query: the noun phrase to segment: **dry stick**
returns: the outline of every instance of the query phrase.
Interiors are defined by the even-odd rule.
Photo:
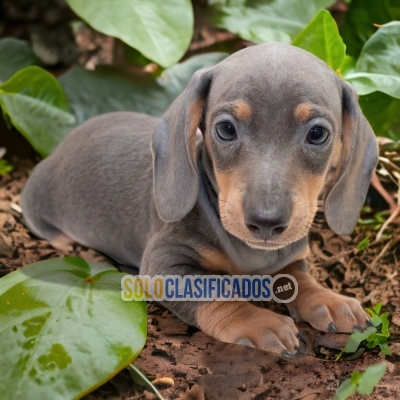
[[[391,194],[387,192],[387,190],[383,187],[377,174],[375,170],[374,172],[371,180],[371,184],[378,192],[384,199],[388,204],[390,207],[391,211],[394,211],[397,207],[397,206],[396,202]]]
[[[393,239],[391,239],[383,248],[376,258],[373,261],[370,265],[369,268],[371,270],[375,267],[376,263],[381,259],[388,249],[392,243],[393,241]]]
[[[381,228],[376,236],[375,242],[381,241],[380,240],[384,231],[391,222],[396,218],[400,211],[400,205],[398,205],[393,211],[389,218],[385,221]]]

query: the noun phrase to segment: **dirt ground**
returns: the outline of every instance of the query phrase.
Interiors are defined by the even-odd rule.
[[[308,340],[305,350],[307,355],[290,360],[278,358],[262,351],[242,346],[220,343],[192,327],[186,325],[168,311],[155,304],[148,303],[148,342],[135,364],[150,379],[171,377],[175,385],[168,387],[160,387],[161,394],[167,399],[199,400],[204,399],[308,399],[331,399],[341,381],[349,377],[354,369],[362,370],[384,358],[377,350],[368,350],[357,360],[334,362],[334,358],[349,336],[341,334],[326,334],[315,331],[306,324],[298,324]],[[318,281],[340,293],[356,297],[367,307],[381,301],[384,305],[384,310],[389,311],[392,319],[389,342],[393,354],[386,357],[388,371],[371,396],[351,398],[396,399],[400,398],[400,298],[399,271],[400,241],[399,218],[393,222],[380,242],[373,243],[376,232],[358,227],[352,235],[339,237],[331,232],[324,221],[323,214],[318,213],[310,237],[312,253],[310,257],[310,271]],[[41,260],[68,255],[78,255],[87,259],[110,263],[111,261],[95,251],[76,245],[70,251],[57,249],[47,242],[36,238],[23,226],[18,208],[21,190],[33,166],[32,162],[14,160],[15,170],[11,173],[0,177],[0,277],[27,264]],[[153,394],[133,384],[128,372],[124,370],[110,381],[86,397],[86,400],[103,399],[117,400],[128,399],[154,399]],[[357,251],[356,246],[368,233],[372,242],[365,251]],[[274,309],[285,314],[286,308],[280,304],[269,304]]]

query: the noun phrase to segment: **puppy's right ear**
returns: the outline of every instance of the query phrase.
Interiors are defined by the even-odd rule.
[[[152,137],[153,169],[154,193],[156,208],[160,218],[167,222],[179,221],[191,211],[195,204],[198,196],[199,184],[198,172],[196,160],[196,131],[201,121],[204,106],[212,79],[213,73],[213,67],[200,70],[194,74],[185,90],[173,103],[162,118]]]

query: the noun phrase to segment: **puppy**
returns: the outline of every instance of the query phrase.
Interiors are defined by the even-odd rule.
[[[322,287],[309,275],[305,259],[308,253],[307,234],[317,210],[317,200],[322,194],[328,225],[338,234],[350,233],[355,225],[377,162],[377,144],[373,131],[359,108],[355,91],[343,81],[323,62],[301,49],[280,43],[268,43],[247,48],[232,55],[217,65],[196,72],[185,90],[174,102],[161,119],[130,112],[116,112],[95,117],[73,130],[51,155],[35,168],[23,192],[22,205],[25,220],[34,234],[54,242],[77,242],[105,253],[123,265],[139,267],[142,275],[177,275],[226,274],[268,275],[283,273],[292,275],[298,281],[298,294],[295,300],[287,304],[291,318],[241,301],[197,302],[163,301],[164,305],[189,324],[224,342],[245,344],[290,357],[299,349],[299,333],[293,321],[306,321],[319,331],[348,332],[366,327],[368,317],[357,301]],[[202,131],[202,141],[196,141],[196,128]]]

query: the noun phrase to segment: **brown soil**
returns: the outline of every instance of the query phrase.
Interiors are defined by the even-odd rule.
[[[170,377],[175,381],[172,387],[159,387],[165,399],[286,399],[319,399],[332,398],[341,381],[349,377],[354,369],[362,370],[384,358],[377,350],[367,351],[357,360],[335,362],[334,357],[347,340],[348,336],[341,334],[326,334],[315,331],[306,324],[299,324],[300,330],[307,336],[306,356],[298,356],[293,360],[282,359],[259,350],[242,346],[221,343],[186,325],[168,311],[153,303],[148,304],[148,342],[135,364],[150,379]],[[357,297],[366,307],[381,301],[392,316],[390,344],[393,354],[387,357],[388,371],[371,396],[366,397],[372,399],[396,399],[400,397],[400,384],[398,377],[400,370],[400,290],[399,279],[400,233],[397,218],[388,230],[392,239],[384,238],[381,242],[373,243],[375,232],[368,231],[372,244],[365,251],[357,252],[354,248],[368,233],[360,228],[350,236],[338,237],[328,229],[322,215],[318,214],[310,236],[312,252],[310,259],[310,271],[318,281],[340,293]],[[10,174],[0,177],[0,276],[33,262],[66,255],[78,255],[87,259],[111,263],[104,256],[93,250],[77,245],[70,249],[56,249],[46,241],[37,239],[23,226],[18,208],[20,192],[33,165],[29,162],[16,162],[16,170]],[[127,371],[123,371],[114,378],[85,398],[89,399],[155,399],[153,394],[133,384]],[[286,309],[280,304],[270,304],[272,308],[285,313]]]

